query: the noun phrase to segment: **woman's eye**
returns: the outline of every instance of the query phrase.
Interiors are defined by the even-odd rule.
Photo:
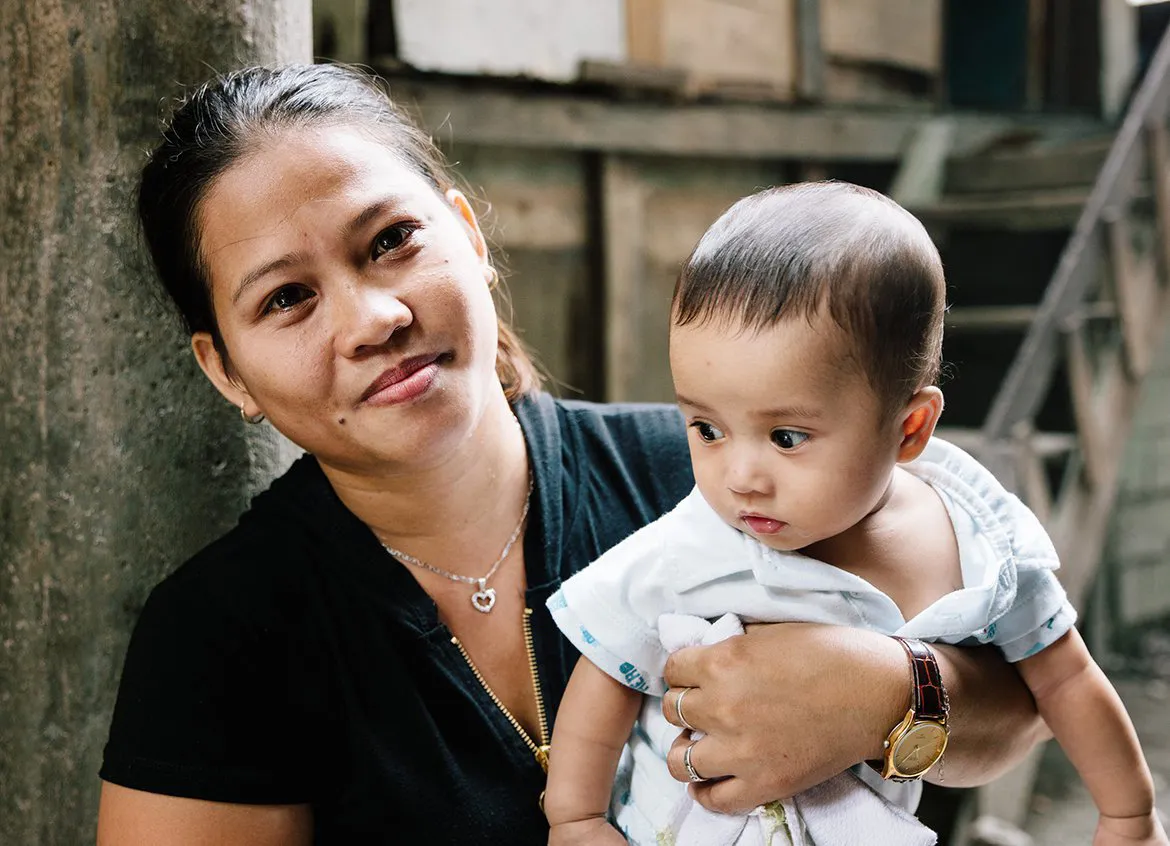
[[[791,450],[801,445],[809,439],[809,434],[797,431],[784,429],[777,429],[772,431],[770,436],[773,443],[782,450]]]
[[[265,306],[264,313],[275,311],[288,311],[292,309],[313,296],[313,292],[305,287],[297,285],[287,285],[280,288],[270,297]]]
[[[716,427],[709,423],[701,421],[697,421],[691,424],[691,427],[695,429],[699,436],[702,440],[709,443],[719,440],[724,437],[724,433]]]
[[[409,240],[416,227],[406,224],[397,224],[383,230],[375,237],[372,252],[372,258],[376,261],[382,256],[398,249]]]

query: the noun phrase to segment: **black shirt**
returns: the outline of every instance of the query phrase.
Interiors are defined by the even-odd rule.
[[[255,500],[236,528],[195,556],[154,589],[138,621],[128,651],[101,775],[107,781],[147,792],[239,803],[312,803],[316,843],[546,843],[548,828],[537,802],[546,777],[532,753],[482,688],[439,618],[434,604],[406,569],[390,560],[368,528],[341,504],[312,456],[304,457]],[[535,486],[524,548],[537,663],[550,719],[555,712],[577,657],[551,621],[544,602],[566,577],[677,503],[693,485],[681,416],[670,406],[597,406],[537,395],[515,404],[526,437]]]

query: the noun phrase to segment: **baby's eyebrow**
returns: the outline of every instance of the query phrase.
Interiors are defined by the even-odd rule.
[[[688,406],[702,412],[711,412],[711,409],[700,402],[686,397],[680,394],[676,393],[676,404]]]
[[[763,409],[753,410],[752,414],[758,418],[805,419],[815,420],[824,416],[819,409],[795,405]]]

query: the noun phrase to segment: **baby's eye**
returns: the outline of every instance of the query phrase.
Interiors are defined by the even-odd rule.
[[[709,423],[702,421],[696,421],[690,424],[697,432],[700,438],[705,442],[714,442],[723,438],[725,434],[716,427]]]
[[[302,285],[285,285],[275,291],[266,303],[263,310],[266,314],[273,311],[286,312],[301,304],[313,295],[312,291]]]
[[[774,429],[770,435],[771,441],[782,450],[791,450],[801,445],[809,439],[809,434],[797,431],[785,429]]]
[[[402,247],[410,238],[417,228],[414,224],[401,223],[385,228],[375,237],[372,249],[372,259],[376,261],[381,257]]]

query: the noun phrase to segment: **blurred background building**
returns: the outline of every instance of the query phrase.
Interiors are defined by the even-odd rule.
[[[216,70],[244,63],[310,59],[368,64],[389,80],[392,93],[437,138],[476,197],[507,276],[516,322],[561,395],[601,400],[673,400],[667,362],[667,309],[677,268],[704,229],[735,199],[764,186],[808,179],[843,178],[889,193],[924,220],[941,249],[950,284],[944,434],[980,456],[1045,519],[1065,559],[1062,574],[1099,660],[1116,670],[1134,714],[1146,713],[1155,771],[1170,775],[1170,735],[1163,713],[1170,667],[1170,405],[1170,348],[1164,332],[1170,283],[1170,51],[1160,49],[1170,4],[1105,0],[256,0],[125,0],[115,8],[72,0],[0,3],[0,182],[5,210],[0,227],[0,656],[0,843],[82,843],[92,832],[97,766],[126,637],[146,592],[159,576],[227,525],[288,457],[275,435],[244,433],[199,376],[164,309],[138,289],[149,275],[135,244],[129,205],[141,149],[151,145],[159,102]],[[1035,793],[1040,756],[982,791],[932,791],[923,811],[951,843],[972,843],[978,814],[1031,828],[1039,842],[1087,842],[1093,814],[1071,833],[1047,831],[1064,780],[1058,758],[1047,760]],[[142,349],[174,351],[160,369]]]

